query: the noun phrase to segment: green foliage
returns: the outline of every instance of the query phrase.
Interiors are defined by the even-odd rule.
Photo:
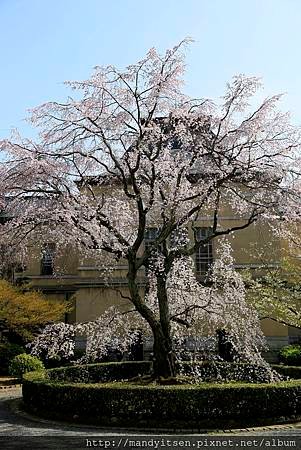
[[[147,361],[139,362],[129,362],[103,363],[72,366],[54,369],[48,371],[50,379],[56,381],[83,383],[92,383],[107,382],[119,380],[129,380],[132,378],[150,374],[152,367],[152,363]],[[189,377],[196,376],[203,381],[234,381],[257,382],[266,382],[270,380],[269,368],[248,364],[213,362],[203,361],[205,362],[193,363],[185,362],[180,364],[180,373]]]
[[[150,361],[127,361],[125,362],[116,362],[92,364],[69,366],[49,370],[48,373],[51,380],[81,383],[94,383],[105,382],[124,379],[128,379],[150,373],[152,365]]]
[[[9,367],[9,371],[10,375],[20,378],[22,378],[23,375],[28,372],[35,371],[40,371],[44,370],[44,366],[42,362],[37,357],[29,355],[25,353],[21,354],[20,354],[13,359],[10,363]]]
[[[188,362],[181,365],[181,372],[188,375],[191,374],[195,374],[198,378],[204,382],[219,381],[239,381],[253,383],[269,382],[271,379],[271,367],[260,366],[249,363],[239,363],[219,362],[206,361],[193,363]]]
[[[49,380],[56,382],[87,383],[95,383],[114,382],[120,380],[130,380],[133,378],[142,377],[151,373],[152,365],[150,361],[127,361],[123,362],[116,362],[92,364],[70,366],[51,369],[47,371]],[[239,381],[256,383],[265,381],[268,377],[267,368],[250,364],[227,363],[219,362],[215,363],[205,361],[203,362],[190,364],[185,362],[181,364],[181,373],[190,376],[197,370],[202,382],[219,381]],[[281,375],[295,379],[301,379],[301,368],[278,365],[273,365],[272,369],[277,371]]]
[[[54,357],[49,358],[45,357],[43,357],[43,354],[40,354],[39,357],[42,361],[46,369],[60,368],[63,367],[78,364],[78,360],[84,357],[86,353],[85,350],[79,349],[75,349],[74,351],[74,355],[72,356],[64,357],[57,355]]]
[[[265,275],[257,278],[253,278],[252,273],[248,270],[243,271],[242,273],[247,290],[247,300],[258,312],[261,319],[265,318],[269,318],[283,324],[296,327],[301,329],[301,266],[299,262],[292,258],[284,258],[279,268],[267,271]]]
[[[24,341],[28,341],[32,340],[37,330],[43,325],[60,320],[66,312],[70,312],[71,308],[71,304],[64,302],[52,301],[47,299],[39,292],[32,290],[25,290],[17,287],[4,280],[0,280],[0,321],[4,323],[7,328],[21,337]]]
[[[21,346],[16,344],[14,344],[7,342],[1,342],[0,345],[0,374],[3,375],[7,375],[8,373],[9,364],[14,357],[22,353],[24,353],[25,349]]]
[[[273,365],[272,368],[278,372],[281,375],[285,377],[289,377],[291,379],[296,379],[301,380],[301,367],[290,366],[278,365]]]
[[[215,420],[233,420],[239,422],[243,419],[250,422],[265,419],[294,416],[301,413],[301,381],[289,381],[269,384],[227,383],[201,383],[197,385],[156,386],[150,385],[137,385],[130,382],[109,382],[101,384],[88,384],[53,381],[53,373],[59,369],[52,369],[47,374],[41,373],[32,373],[24,375],[23,392],[24,403],[27,409],[56,418],[72,418],[78,415],[78,420],[104,424],[109,423],[117,426],[124,425],[164,427],[174,425],[188,428],[199,427],[202,421]],[[51,379],[46,379],[49,374]]]
[[[285,364],[293,366],[301,366],[301,345],[289,345],[282,348],[279,354],[280,357],[280,361],[284,363]]]

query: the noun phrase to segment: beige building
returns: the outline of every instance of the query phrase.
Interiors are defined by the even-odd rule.
[[[55,243],[45,243],[44,248],[36,250],[36,254],[32,256],[24,272],[15,274],[16,280],[25,279],[29,281],[34,288],[39,289],[50,299],[72,301],[75,307],[72,312],[66,315],[65,321],[70,323],[94,320],[113,304],[121,307],[125,302],[120,295],[120,291],[125,294],[127,290],[127,281],[126,277],[127,267],[125,261],[115,265],[109,288],[101,272],[92,261],[84,261],[72,248],[62,256],[57,255]],[[262,273],[267,267],[274,268],[278,266],[281,258],[281,243],[273,237],[268,227],[261,223],[257,222],[246,228],[237,232],[230,238],[233,249],[233,253],[236,269],[250,268],[256,274]],[[265,319],[262,323],[262,328],[267,338],[271,351],[268,357],[275,356],[282,346],[301,340],[301,334],[299,330]],[[219,244],[218,239],[214,240],[203,246],[194,257],[197,276],[202,277],[216,256],[216,250]],[[210,229],[210,217],[200,217],[194,225],[196,239],[201,239],[206,236]],[[224,227],[232,227],[234,223],[238,225],[239,221],[227,211],[220,221]],[[151,241],[156,230],[155,228],[150,228],[145,237],[145,246]],[[145,275],[143,269],[140,274],[142,290],[145,283]],[[195,238],[191,230],[191,239]]]

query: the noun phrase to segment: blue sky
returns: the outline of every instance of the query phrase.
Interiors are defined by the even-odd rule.
[[[300,51],[301,0],[148,0],[0,0],[0,26],[1,52],[0,93],[1,102],[0,117],[0,138],[8,136],[11,128],[19,128],[23,134],[32,135],[31,129],[24,122],[28,109],[48,100],[62,100],[71,92],[61,83],[65,80],[77,80],[87,78],[95,65],[113,64],[121,68],[141,58],[150,47],[155,46],[162,51],[174,45],[188,35],[195,39],[187,54],[186,92],[195,97],[207,97],[216,98],[223,94],[225,84],[234,74],[241,73],[263,77],[266,95],[282,92],[288,93],[282,103],[282,109],[291,111],[293,120],[296,124],[301,125],[301,85],[300,81],[301,65]]]

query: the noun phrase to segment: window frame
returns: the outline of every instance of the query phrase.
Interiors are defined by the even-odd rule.
[[[41,252],[40,271],[40,275],[43,276],[53,276],[54,274],[54,260],[55,256],[56,244],[52,242],[49,242],[44,244],[42,249]]]
[[[212,265],[214,260],[213,247],[213,243],[211,238],[206,244],[200,245],[195,255],[195,262],[196,272],[198,276],[202,277],[206,277]],[[206,227],[198,227],[194,228],[194,232],[195,242],[199,242],[209,237],[212,232],[212,227]]]

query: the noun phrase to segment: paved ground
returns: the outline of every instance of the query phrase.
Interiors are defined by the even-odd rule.
[[[4,450],[17,449],[55,449],[59,450],[64,449],[85,448],[89,447],[93,439],[103,439],[102,444],[97,446],[105,448],[122,447],[127,448],[124,444],[126,441],[126,437],[136,435],[138,439],[142,438],[143,431],[138,432],[124,429],[108,429],[68,424],[45,420],[24,413],[20,408],[21,392],[21,387],[0,390],[0,448]],[[275,437],[285,436],[291,438],[295,437],[301,441],[301,423],[282,426],[271,426],[258,429],[224,430],[214,433],[224,437],[228,435],[233,436],[247,436],[252,439],[256,436]],[[194,437],[199,436],[210,436],[199,433],[194,433]],[[175,438],[176,434],[167,433]]]
[[[21,388],[9,388],[0,391],[0,435],[7,435],[11,436],[24,435],[40,436],[47,435],[83,436],[84,435],[90,436],[95,435],[111,435],[122,434],[127,430],[122,430],[117,432],[113,430],[102,429],[88,426],[83,426],[60,423],[41,419],[28,415],[21,410],[19,405],[21,398]]]

